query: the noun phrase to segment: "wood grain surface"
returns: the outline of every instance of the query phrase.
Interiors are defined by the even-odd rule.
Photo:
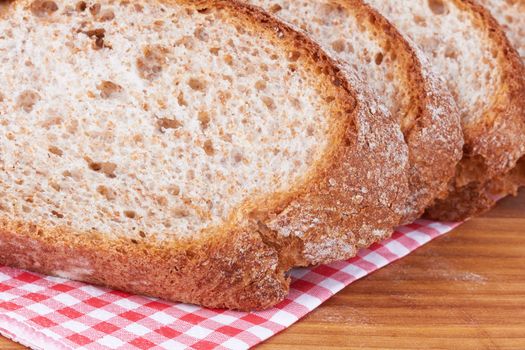
[[[525,190],[518,197],[504,199],[489,213],[469,221],[445,236],[430,243],[405,258],[353,283],[298,323],[258,347],[257,350],[278,349],[448,349],[525,349]],[[18,350],[24,348],[0,337],[0,349]]]

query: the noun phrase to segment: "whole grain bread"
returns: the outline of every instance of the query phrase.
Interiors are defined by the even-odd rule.
[[[292,24],[304,31],[321,45],[324,49],[341,63],[344,70],[364,80],[372,95],[385,105],[388,112],[399,122],[409,149],[409,198],[400,224],[410,223],[421,215],[436,199],[445,195],[449,180],[453,177],[456,165],[462,156],[463,137],[458,112],[452,97],[443,83],[430,71],[428,62],[420,52],[406,40],[399,33],[386,19],[362,0],[248,0],[249,3],[260,6],[287,22]]]
[[[448,197],[439,201],[427,212],[430,217],[445,220],[460,220],[489,209],[494,203],[494,198],[487,189],[492,181],[507,174],[514,169],[517,162],[525,153],[525,69],[518,55],[506,37],[501,27],[485,9],[471,0],[367,0],[393,23],[405,35],[418,44],[429,57],[432,67],[445,78],[460,110],[465,141],[464,156],[457,168],[455,178],[450,185]]]
[[[289,281],[285,274],[292,266],[313,264],[351,257],[360,248],[389,235],[406,205],[408,152],[397,122],[387,117],[374,102],[363,97],[329,57],[311,39],[255,8],[232,1],[211,0],[123,1],[20,0],[2,4],[0,15],[0,94],[0,168],[0,263],[172,300],[237,309],[262,309],[281,301],[287,292]]]

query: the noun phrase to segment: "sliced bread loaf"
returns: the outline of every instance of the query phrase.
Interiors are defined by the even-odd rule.
[[[390,114],[399,122],[409,148],[410,196],[404,211],[401,223],[408,223],[420,216],[427,207],[433,203],[435,199],[446,192],[447,184],[454,174],[455,166],[461,157],[463,141],[458,113],[452,98],[442,82],[437,79],[428,69],[428,64],[414,47],[409,44],[387,20],[361,0],[340,1],[336,0],[249,0],[250,3],[260,6],[282,19],[302,29],[315,40],[329,53],[341,63],[346,72],[364,80],[371,91],[372,95],[385,105]]]
[[[494,199],[486,190],[486,186],[494,179],[509,173],[525,153],[525,70],[518,55],[507,39],[502,29],[486,10],[471,0],[414,0],[409,2],[401,0],[367,0],[399,28],[401,32],[419,45],[430,59],[432,67],[440,74],[444,76],[460,110],[465,140],[464,157],[458,166],[456,176],[450,187],[450,194],[445,200],[441,200],[428,212],[431,217],[447,220],[459,220],[488,209],[493,205]]]
[[[0,134],[0,263],[168,299],[234,309],[262,309],[283,299],[290,283],[284,274],[290,267],[352,257],[359,248],[390,234],[406,201],[407,150],[397,123],[385,117],[376,106],[360,98],[332,60],[312,41],[257,9],[231,1],[123,1],[22,0],[2,4],[0,23]]]

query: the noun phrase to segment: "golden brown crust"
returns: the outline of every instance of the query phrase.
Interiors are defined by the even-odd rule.
[[[525,153],[525,68],[520,60],[519,55],[509,42],[502,29],[488,11],[471,0],[448,0],[455,2],[459,8],[474,16],[479,30],[483,31],[491,41],[494,51],[497,55],[501,77],[501,85],[496,89],[496,93],[482,116],[481,121],[473,125],[464,126],[465,143],[464,152],[464,157],[457,167],[455,180],[450,184],[450,192],[447,198],[438,201],[435,206],[427,210],[427,215],[432,218],[444,220],[462,220],[489,209],[495,202],[486,191],[491,181],[499,177],[503,177],[515,167],[516,163]]]
[[[238,309],[264,309],[282,300],[287,294],[289,283],[278,263],[276,251],[263,243],[252,227],[245,231],[227,230],[221,235],[208,236],[206,240],[195,240],[164,242],[139,242],[124,238],[112,240],[97,232],[79,234],[65,228],[47,228],[25,223],[18,223],[1,220],[0,225],[0,264],[18,267],[47,274],[58,275],[127,291],[133,293],[155,296],[171,300],[200,304],[212,307]]]
[[[393,226],[399,222],[401,208],[406,202],[407,185],[405,177],[406,151],[397,124],[378,113],[372,113],[369,102],[363,101],[352,89],[333,61],[323,53],[317,45],[304,36],[259,10],[234,1],[208,0],[199,1],[169,0],[164,3],[183,3],[190,7],[200,9],[211,6],[225,12],[227,19],[248,26],[254,26],[261,35],[266,35],[278,45],[306,53],[304,63],[320,76],[320,87],[334,93],[332,142],[324,157],[304,183],[299,184],[288,193],[279,193],[267,198],[250,200],[232,213],[229,223],[187,240],[172,239],[161,242],[147,240],[135,241],[125,238],[115,239],[98,232],[76,232],[68,227],[54,228],[43,225],[0,220],[0,263],[50,274],[59,275],[141,294],[156,296],[171,300],[195,303],[210,307],[222,307],[245,310],[266,308],[284,299],[289,283],[284,274],[290,267],[347,258],[354,255],[357,246],[368,244],[390,234]],[[279,220],[284,218],[292,225],[316,224],[313,230],[304,230],[304,235],[282,235],[282,229],[288,227]]]
[[[406,211],[401,224],[410,223],[416,219],[433,203],[436,198],[442,197],[446,194],[448,181],[454,176],[456,166],[462,156],[463,138],[460,121],[459,113],[451,95],[443,82],[430,72],[430,64],[422,54],[404,38],[396,28],[377,11],[362,0],[347,0],[342,3],[346,6],[353,6],[359,14],[375,34],[377,40],[382,42],[383,47],[391,47],[396,54],[396,61],[402,68],[404,74],[401,78],[410,94],[410,109],[407,114],[412,117],[409,124],[403,131],[409,150],[409,186],[410,196]]]

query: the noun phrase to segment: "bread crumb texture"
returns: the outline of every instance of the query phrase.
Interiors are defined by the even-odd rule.
[[[293,24],[306,32],[319,41],[325,50],[340,61],[350,72],[356,72],[368,85],[374,96],[381,97],[380,101],[386,106],[393,116],[398,117],[404,131],[410,127],[414,117],[410,112],[410,91],[403,87],[407,78],[402,65],[396,62],[396,50],[383,40],[383,33],[379,33],[369,30],[370,25],[368,16],[364,13],[358,13],[359,6],[346,6],[334,0],[299,0],[295,1],[287,0],[248,0],[252,4],[260,6],[289,23]]]
[[[525,1],[521,0],[478,0],[478,2],[487,8],[503,27],[508,38],[519,53],[522,59],[525,60]]]
[[[302,180],[321,157],[327,145],[331,113],[328,92],[322,90],[310,64],[300,64],[302,51],[292,51],[249,27],[242,27],[230,16],[223,16],[220,9],[212,8],[199,11],[176,3],[112,1],[72,1],[36,0],[32,2],[18,1],[12,4],[9,17],[0,21],[0,134],[0,209],[4,217],[54,227],[65,226],[79,232],[94,230],[109,234],[143,238],[146,234],[162,239],[172,236],[184,237],[226,221],[233,210],[252,196],[286,190]]]
[[[478,20],[472,12],[462,10],[454,1],[434,0],[419,0],[415,1],[393,0],[366,0],[383,14],[399,28],[401,32],[416,42],[428,56],[435,71],[446,80],[449,90],[453,95],[460,111],[464,127],[478,123],[487,108],[487,104],[491,100],[496,88],[501,85],[502,77],[498,63],[500,52],[493,47],[486,31],[473,29],[478,27]]]

